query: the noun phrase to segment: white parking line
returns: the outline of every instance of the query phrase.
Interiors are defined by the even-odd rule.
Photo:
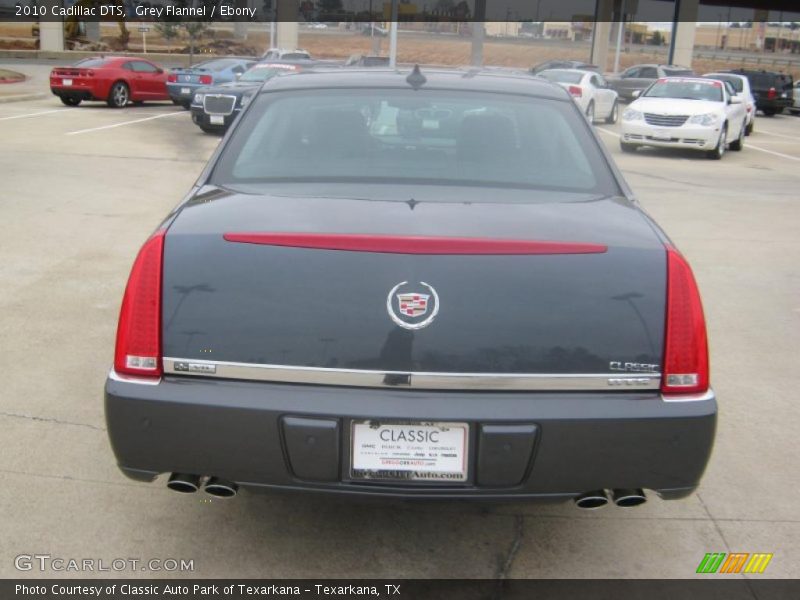
[[[800,157],[798,157],[778,152],[770,150],[756,146],[751,143],[746,143],[744,147],[753,149],[762,152],[770,154],[791,160],[800,161]],[[596,127],[597,130],[611,135],[617,138],[621,138],[621,135],[607,129],[600,127]],[[762,134],[766,132],[761,131]],[[787,136],[780,136],[783,137],[789,137]],[[776,133],[771,135],[777,135]]]
[[[602,127],[596,127],[597,130],[611,135],[617,138],[621,138],[621,135],[609,130]]]
[[[185,111],[176,111],[153,116],[114,124],[68,132],[64,135],[76,135],[91,132],[109,129],[133,124],[171,116],[185,113]]]
[[[756,146],[752,144],[746,144],[744,147],[784,158],[796,161],[800,161],[800,157],[790,155],[770,150]]]
[[[10,120],[36,116],[41,115],[70,111],[72,109],[66,108],[61,108],[63,109],[58,109],[39,112],[34,113],[30,113],[5,117],[0,117],[0,121]]]
[[[759,135],[762,134],[788,139],[794,141],[798,141],[798,136],[793,136],[782,134],[770,132],[763,129],[759,129],[754,132]]]

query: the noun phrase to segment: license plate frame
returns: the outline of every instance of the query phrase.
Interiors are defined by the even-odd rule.
[[[350,427],[350,456],[349,475],[352,480],[361,481],[451,484],[465,484],[470,478],[470,424],[466,422],[375,420],[352,420]],[[409,436],[417,438],[421,432],[420,440],[408,440]]]

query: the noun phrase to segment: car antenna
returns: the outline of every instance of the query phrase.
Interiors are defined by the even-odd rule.
[[[416,64],[413,69],[411,73],[406,77],[406,81],[411,85],[414,90],[418,90],[426,83],[427,79],[421,72],[420,69],[419,64]]]

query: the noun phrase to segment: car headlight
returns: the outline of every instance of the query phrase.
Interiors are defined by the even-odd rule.
[[[193,102],[197,104],[201,104],[204,98],[205,94],[203,93],[195,93],[193,100]]]
[[[633,109],[629,108],[624,111],[623,116],[623,120],[630,121],[643,120],[643,113]]]
[[[689,124],[698,124],[704,126],[714,126],[717,122],[717,116],[711,112],[706,114],[696,115],[691,117],[689,120]]]

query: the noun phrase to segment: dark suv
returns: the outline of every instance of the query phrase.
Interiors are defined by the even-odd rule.
[[[793,98],[793,77],[789,74],[779,73],[760,70],[737,69],[730,72],[746,76],[749,80],[752,92],[756,102],[756,108],[762,111],[767,117],[782,113],[785,108],[792,106]]]

